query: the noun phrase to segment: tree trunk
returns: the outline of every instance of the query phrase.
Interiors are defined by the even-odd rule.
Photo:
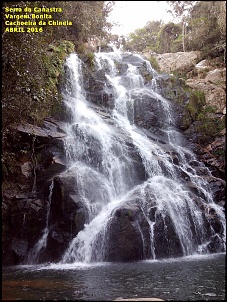
[[[183,52],[187,51],[185,49],[185,39],[186,31],[185,33],[186,29],[186,25],[183,19],[182,30],[182,40]]]

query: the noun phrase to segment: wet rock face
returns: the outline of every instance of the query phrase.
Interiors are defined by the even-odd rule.
[[[225,83],[220,71],[215,70],[208,73],[205,79],[189,79],[185,82],[189,87],[195,89],[195,91],[203,91],[205,96],[204,104],[198,104],[191,97],[191,93],[186,92],[188,88],[183,84],[181,80],[172,76],[164,75],[160,75],[157,80],[161,88],[161,94],[171,102],[173,110],[172,111],[174,120],[174,124],[178,129],[182,131],[187,139],[187,143],[190,149],[192,149],[205,164],[210,167],[214,175],[224,179],[225,163],[224,153],[226,138],[225,140],[226,129],[224,128],[224,122],[226,117],[225,108],[225,93],[221,84],[217,85],[217,77],[221,83]],[[217,92],[222,90],[222,95]],[[208,80],[211,76],[212,82]],[[213,113],[208,113],[210,109]]]
[[[163,216],[157,212],[157,207],[152,205],[152,201],[150,201],[149,219],[151,219],[154,223],[154,228],[153,247],[151,247],[151,230],[148,221],[145,217],[142,209],[139,205],[138,195],[135,200],[129,200],[127,201],[115,211],[114,216],[109,223],[108,232],[108,243],[106,251],[106,261],[121,261],[125,262],[130,261],[138,261],[142,259],[150,259],[155,257],[156,259],[180,256],[184,255],[183,254],[182,248],[174,227],[172,220],[167,216]]]
[[[45,120],[43,127],[36,127],[29,125],[15,125],[21,136],[21,144],[28,143],[32,146],[31,156],[24,156],[18,159],[17,168],[19,176],[16,193],[12,192],[5,194],[3,202],[5,235],[3,245],[3,263],[8,265],[23,263],[26,259],[28,253],[40,237],[48,219],[48,233],[46,246],[39,255],[39,262],[58,262],[75,236],[84,228],[89,219],[89,211],[78,190],[78,182],[73,174],[67,170],[64,143],[65,131],[61,123],[52,118]],[[115,210],[112,217],[107,226],[107,241],[104,260],[116,262],[135,261],[155,257],[160,258],[183,256],[183,249],[172,219],[170,215],[160,212],[153,196],[148,198],[146,207],[143,203],[144,196],[136,191]],[[129,108],[130,121],[142,129],[149,139],[158,142],[163,149],[170,155],[170,162],[175,166],[177,175],[191,193],[192,199],[205,213],[206,209],[203,201],[204,195],[191,183],[189,175],[179,165],[180,160],[167,143],[167,135],[162,128],[167,118],[163,113],[163,109],[156,97],[149,94],[132,92],[131,98],[134,108]],[[87,99],[90,103],[90,107],[98,113],[116,133],[116,139],[127,146],[127,154],[135,169],[134,184],[142,184],[148,177],[141,156],[132,142],[111,118],[111,113],[114,108],[114,100],[115,94],[114,87],[109,83],[105,74],[105,69],[95,70],[84,69],[84,84],[87,91]],[[171,76],[158,77],[157,82],[164,97],[173,102],[174,128],[190,132],[189,128],[193,121],[192,116],[184,109],[189,96],[183,90],[179,81],[172,81]],[[89,138],[74,123],[73,130],[78,140],[86,141],[86,151],[81,156],[81,160],[85,161],[87,156],[91,168],[96,169],[102,160],[103,152],[99,143],[91,134]],[[222,251],[219,236],[223,231],[215,213],[207,212],[204,216],[211,241],[208,247],[210,252]],[[210,186],[215,202],[224,205],[225,187],[225,182],[205,174],[203,168],[195,162],[190,163],[197,174],[209,179]],[[135,55],[125,54],[121,62],[116,63],[116,69],[124,82],[127,63],[134,64],[142,74],[146,74],[147,70],[143,60]],[[209,150],[204,150],[201,146],[197,146],[199,155],[207,165],[217,166],[215,159],[207,156]],[[96,190],[98,183],[95,178],[85,180],[93,192],[88,196],[91,201],[98,199]],[[121,157],[121,162],[125,164],[128,173],[132,172],[127,161],[116,146],[111,146]],[[185,140],[185,145],[191,145],[195,150],[196,130],[190,133],[191,141]],[[159,160],[163,175],[168,176],[169,170]],[[181,104],[174,103],[175,98],[181,99]],[[212,236],[211,227],[218,234]],[[151,227],[149,223],[153,223],[153,234],[151,234]],[[100,172],[105,175],[105,169],[100,168]],[[131,189],[132,185],[126,181],[126,185]],[[151,190],[145,189],[148,197]],[[223,146],[217,142],[216,147]],[[52,192],[49,187],[53,184]]]
[[[161,123],[163,118],[163,114],[160,114],[160,112],[161,108],[160,108],[158,100],[149,96],[145,95],[140,96],[134,95],[132,95],[132,99],[134,100],[134,123],[140,127],[150,130],[149,129],[153,127],[154,128],[158,127]]]
[[[133,215],[136,215],[131,211],[122,209],[117,211],[111,223],[109,231],[109,236],[107,252],[106,257],[106,261],[121,262],[134,261],[143,259],[143,244],[142,240],[141,235],[137,227],[136,222],[133,223]]]
[[[16,152],[15,167],[14,166],[15,178],[3,189],[3,225],[5,229],[3,239],[3,264],[15,264],[24,263],[29,250],[33,247],[42,234],[42,230],[45,229],[50,179],[62,172],[66,169],[66,163],[64,159],[64,145],[62,139],[65,135],[62,124],[53,118],[49,118],[44,121],[43,126],[23,125],[16,125],[12,126],[18,131],[18,140],[15,146],[19,151]]]
[[[20,195],[8,195],[8,201],[4,200],[3,213],[3,228],[7,228],[3,232],[3,265],[13,265],[17,264],[22,263],[26,257],[29,250],[36,242],[38,237],[40,237],[41,231],[45,226],[45,205],[44,201],[36,197],[36,195],[26,196],[26,194]]]
[[[176,118],[176,125],[180,130],[184,131],[186,136],[191,144],[190,148],[200,156],[200,160],[210,167],[215,175],[224,179],[225,161],[223,154],[225,147],[225,138],[226,130],[225,126],[226,112],[226,68],[219,58],[201,60],[201,54],[198,52],[184,52],[162,54],[148,53],[143,54],[146,58],[155,57],[158,63],[162,73],[170,73],[169,75],[163,74],[157,79],[160,84],[160,90],[162,95],[167,98],[178,103],[174,110],[174,114]],[[212,114],[205,112],[203,119],[195,114],[191,115],[189,111],[185,110],[185,106],[189,96],[186,92],[190,90],[195,91],[202,91],[205,96],[205,103],[204,107],[214,109]],[[174,77],[170,72],[175,72],[179,75],[181,74],[188,79],[185,82],[183,79]],[[201,106],[194,111],[198,114],[202,109]],[[184,90],[180,82],[184,83]],[[201,156],[199,155],[205,153]]]
[[[61,260],[62,255],[68,246],[70,241],[74,238],[83,227],[87,219],[87,213],[86,208],[79,196],[77,190],[77,185],[74,177],[67,173],[62,176],[54,177],[53,185],[53,189],[51,197],[50,210],[48,221],[49,225],[49,231],[47,239],[47,245],[44,254],[40,256],[40,261],[52,261],[56,262]]]
[[[115,210],[112,218],[108,225],[107,235],[108,241],[107,247],[105,253],[105,257],[106,261],[121,261],[125,262],[132,261],[136,261],[144,259],[148,259],[151,257],[150,244],[150,228],[148,222],[144,219],[144,215],[138,203],[138,196],[136,193],[134,197],[127,200]]]
[[[168,216],[163,217],[162,215],[158,214],[156,216],[156,222],[154,228],[154,243],[156,256],[157,258],[161,258],[178,257],[183,256],[183,253],[180,241],[177,235],[172,221],[170,217]]]

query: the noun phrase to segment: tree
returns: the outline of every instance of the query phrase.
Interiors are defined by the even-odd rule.
[[[181,45],[181,39],[179,39],[180,37],[181,30],[179,25],[172,22],[167,23],[169,24],[164,24],[161,28],[158,34],[157,41],[157,49],[158,53],[164,53],[181,51],[182,50]]]
[[[114,5],[114,1],[55,1],[51,1],[48,5],[50,6],[61,7],[63,10],[62,18],[66,20],[67,19],[72,21],[73,25],[68,27],[65,29],[61,28],[64,30],[64,35],[66,34],[68,38],[67,39],[73,40],[74,43],[79,44],[82,42],[86,42],[90,37],[96,36],[101,39],[108,35],[111,25],[107,20],[108,16],[112,9]],[[62,37],[63,32],[58,34]]]
[[[223,55],[225,61],[226,41],[226,1],[199,1],[193,8],[190,14],[190,20],[188,28],[188,33],[186,39],[187,44],[189,50],[198,50],[203,51],[205,57],[209,55],[213,57]]]
[[[147,49],[154,50],[152,51],[157,51],[156,46],[157,48],[157,40],[158,34],[163,24],[164,23],[160,19],[160,21],[148,21],[144,28],[141,28],[137,29],[132,33],[130,33],[126,43],[125,44],[125,48],[128,49],[138,51],[144,51]]]
[[[168,4],[172,7],[172,11],[170,11],[175,18],[179,18],[182,24],[182,43],[184,53],[186,51],[185,42],[185,38],[187,33],[186,31],[187,25],[187,21],[191,11],[196,3],[198,1],[167,1]]]

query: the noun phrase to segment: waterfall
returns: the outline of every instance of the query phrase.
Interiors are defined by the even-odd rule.
[[[47,201],[47,208],[46,219],[45,228],[43,229],[41,237],[40,237],[36,243],[30,250],[28,254],[26,263],[29,264],[31,264],[38,263],[39,257],[42,250],[45,249],[47,243],[47,239],[49,232],[49,220],[51,204],[52,193],[53,191],[54,183],[52,180],[49,187],[49,193]]]
[[[202,209],[214,210],[219,223],[225,235],[225,216],[221,207],[215,204],[206,178],[198,174],[196,169],[191,163],[201,167],[206,175],[211,176],[210,171],[198,160],[191,150],[186,148],[185,140],[182,134],[176,129],[173,117],[171,102],[160,95],[156,79],[158,75],[149,62],[144,60],[138,55],[124,54],[119,51],[106,53],[99,52],[95,54],[95,64],[96,72],[102,74],[103,81],[103,90],[113,102],[113,107],[97,107],[89,101],[89,91],[85,89],[84,68],[86,68],[76,54],[71,54],[66,62],[66,74],[65,85],[62,92],[66,106],[71,110],[72,120],[64,125],[68,135],[65,140],[65,146],[68,162],[68,170],[63,175],[69,173],[75,177],[77,188],[77,193],[87,210],[86,222],[83,228],[70,243],[62,258],[61,263],[82,262],[86,263],[109,260],[111,251],[110,246],[117,234],[112,234],[111,230],[119,210],[129,208],[128,214],[135,210],[139,213],[132,225],[132,229],[141,241],[142,258],[156,259],[162,255],[159,243],[160,239],[171,248],[177,248],[181,255],[191,255],[197,253],[209,253],[209,244],[214,236],[218,237],[220,250],[225,249],[225,237],[219,235],[205,215]],[[147,101],[161,113],[160,118],[153,116],[157,121],[157,127],[143,128],[135,118],[140,112],[140,106]],[[146,85],[139,66],[144,66],[153,77],[150,85]],[[174,251],[167,255],[175,256]],[[189,183],[194,192],[188,187]],[[115,246],[113,250],[119,248]]]

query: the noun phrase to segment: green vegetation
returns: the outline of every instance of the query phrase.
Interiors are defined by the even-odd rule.
[[[16,121],[38,124],[42,121],[45,116],[51,114],[53,108],[59,100],[57,88],[59,78],[66,56],[78,48],[84,52],[84,42],[95,34],[100,37],[104,37],[106,34],[104,28],[109,28],[106,19],[111,9],[112,1],[107,2],[101,1],[79,1],[75,2],[67,1],[36,1],[34,2],[26,1],[24,2],[3,2],[3,9],[8,6],[20,8],[29,7],[61,7],[63,12],[61,14],[53,13],[52,16],[58,20],[72,20],[73,26],[46,26],[44,31],[40,33],[8,33],[4,32],[5,26],[4,22],[5,14],[3,14],[2,59],[2,67],[3,83],[2,87],[3,121],[3,133],[8,125]],[[89,61],[92,65],[92,60],[90,55],[88,55]]]
[[[203,121],[204,120],[209,117],[209,113],[215,113],[216,111],[216,107],[208,105],[209,106],[205,106],[201,109],[203,110],[197,115],[197,120]]]
[[[225,1],[199,1],[193,7],[190,14],[190,22],[187,29],[187,34],[185,38],[188,51],[193,50],[198,50],[202,51],[204,58],[209,57],[213,58],[221,56],[225,61],[226,43],[226,5]]]
[[[158,53],[165,53],[182,51],[182,47],[181,38],[180,33],[181,35],[181,29],[179,25],[175,24],[171,22],[167,24],[162,26],[158,34],[156,44],[157,42],[157,46],[156,48]]]
[[[148,60],[153,68],[158,72],[160,72],[161,71],[159,66],[158,62],[154,56],[150,56],[150,58],[148,58]]]
[[[207,118],[209,117],[204,116],[204,118],[202,121],[198,121],[196,125],[197,131],[200,132],[200,141],[198,141],[202,144],[205,143],[210,142],[215,139],[215,138],[220,132],[222,130],[226,127],[225,124],[225,120],[215,118],[213,119]]]
[[[124,44],[124,49],[132,51],[146,52],[147,51],[154,51],[158,53],[161,53],[198,50],[202,52],[204,58],[209,58],[221,57],[223,62],[225,62],[226,46],[226,1],[166,1],[170,4],[172,14],[180,19],[179,23],[175,23],[171,22],[164,25],[162,21],[156,21],[148,22],[144,28],[139,28],[129,35]]]
[[[128,39],[124,42],[124,47],[126,50],[135,51],[142,51],[140,52],[147,50],[157,51],[157,46],[156,42],[159,31],[164,22],[160,21],[151,21],[153,22],[148,22],[144,28],[139,29],[135,30],[135,32],[130,34]]]
[[[191,90],[190,93],[190,95],[188,103],[186,104],[186,108],[189,112],[191,116],[194,121],[198,118],[198,115],[202,109],[205,104],[205,97],[204,92],[197,90]]]
[[[78,50],[81,54],[86,52],[86,42],[95,35],[101,40],[109,36],[107,31],[110,25],[107,21],[108,14],[111,10],[114,2],[112,1],[20,1],[18,2],[3,2],[2,39],[2,130],[3,155],[2,158],[4,177],[10,177],[11,172],[15,174],[15,157],[20,151],[15,149],[16,144],[14,140],[15,134],[10,125],[16,123],[30,123],[36,125],[42,125],[43,119],[48,116],[54,116],[64,114],[63,102],[59,93],[59,77],[63,70],[63,65],[67,56],[71,53]],[[73,26],[45,26],[43,32],[35,33],[5,32],[5,7],[24,9],[26,7],[49,7],[62,8],[62,13],[52,13],[53,20],[63,21],[68,20],[72,21]],[[87,56],[89,63],[92,67],[93,61],[93,54],[88,52]],[[32,147],[28,146],[27,150]]]
[[[215,113],[216,111],[216,106],[207,105],[205,102],[205,97],[203,92],[194,90],[190,93],[189,101],[185,107],[188,111],[192,119],[195,123],[195,127],[196,131],[200,133],[199,143],[203,144],[213,140],[219,134],[221,130],[225,129],[226,125],[226,119],[222,117],[222,118],[217,117]]]
[[[87,61],[89,66],[92,67],[94,66],[94,61],[95,57],[93,52],[90,52],[86,54]]]

